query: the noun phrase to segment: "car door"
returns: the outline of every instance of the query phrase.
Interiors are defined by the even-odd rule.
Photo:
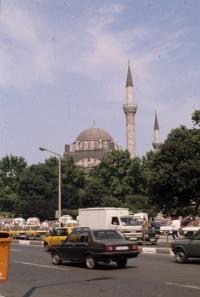
[[[59,254],[61,258],[68,260],[75,260],[76,258],[76,251],[78,238],[79,234],[78,233],[74,234],[71,233],[67,239],[66,238],[65,242],[58,247],[57,246],[57,250],[59,250]]]
[[[66,240],[67,236],[67,231],[68,230],[64,229],[60,228],[62,229],[57,229],[53,230],[51,240],[51,245],[59,244],[63,241]]]
[[[75,260],[84,260],[86,251],[89,249],[89,244],[91,240],[91,238],[89,234],[89,232],[85,231],[84,232],[80,232],[76,242],[75,244],[75,248],[74,253],[73,255]]]
[[[191,238],[190,245],[188,245],[188,249],[189,257],[200,258],[200,231],[198,231],[194,237],[192,240]]]

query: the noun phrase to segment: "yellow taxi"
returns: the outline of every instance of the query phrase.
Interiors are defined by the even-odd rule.
[[[48,236],[42,238],[43,242],[44,250],[46,251],[50,251],[52,245],[59,244],[61,244],[69,235],[72,231],[73,227],[59,227],[61,228],[56,228],[49,232]]]
[[[19,236],[25,235],[25,231],[24,228],[21,227],[16,225],[10,225],[12,226],[7,226],[2,228],[2,231],[4,231],[8,232],[9,236],[9,237],[16,238],[21,237]]]
[[[43,237],[47,236],[48,232],[48,228],[44,227],[39,225],[40,226],[35,225],[31,226],[31,224],[26,231],[26,239],[39,239]]]

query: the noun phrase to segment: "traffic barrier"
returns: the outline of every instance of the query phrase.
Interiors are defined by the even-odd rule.
[[[5,232],[0,232],[0,282],[5,281],[8,279],[8,267],[9,263],[10,247],[10,243],[11,239],[9,238],[9,234]]]

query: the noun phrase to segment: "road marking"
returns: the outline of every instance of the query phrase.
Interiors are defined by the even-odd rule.
[[[39,267],[48,268],[60,270],[70,270],[67,268],[68,269],[57,267],[45,265],[42,265],[34,263],[27,262],[23,262],[15,260],[11,262],[13,262],[22,264],[27,265],[35,266]]]
[[[176,283],[171,283],[169,282],[165,284],[170,285],[171,285],[179,287],[187,288],[191,289],[200,290],[200,287],[191,285],[184,285]]]
[[[20,250],[11,248],[11,251],[18,252],[22,250]],[[1,296],[0,295],[0,297],[1,297]]]
[[[19,244],[26,245],[30,245],[30,241],[23,240],[19,240]]]

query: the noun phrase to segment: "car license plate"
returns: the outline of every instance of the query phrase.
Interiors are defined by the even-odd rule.
[[[151,242],[155,242],[157,240],[155,239],[150,239]]]
[[[128,246],[118,246],[117,245],[116,250],[120,250],[118,251],[123,250],[128,250],[129,249]]]

